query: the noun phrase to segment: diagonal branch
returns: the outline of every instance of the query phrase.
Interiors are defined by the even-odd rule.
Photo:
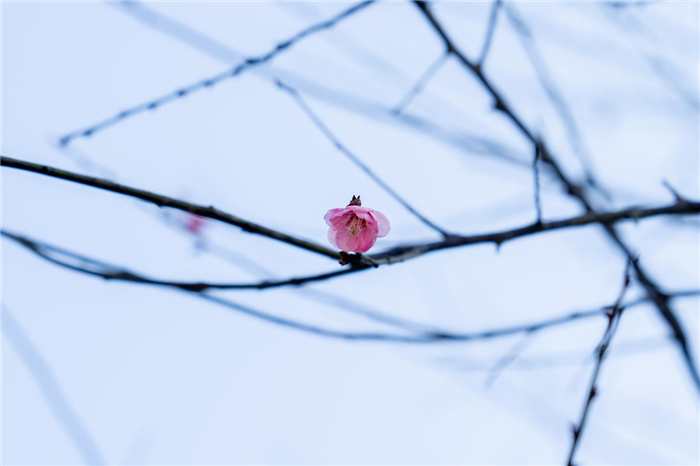
[[[3,304],[2,309],[2,332],[7,342],[12,345],[33,377],[50,410],[66,432],[86,464],[95,465],[107,464],[101,449],[93,436],[66,395],[49,363],[39,350],[12,312]]]
[[[377,175],[361,160],[344,145],[309,106],[297,91],[291,87],[278,80],[276,82],[278,87],[292,96],[298,105],[320,131],[325,135],[342,154],[372,179],[378,185],[425,225],[441,234],[444,238],[450,236],[447,232],[432,222],[419,212],[392,188],[388,185]]]
[[[246,59],[232,69],[223,72],[154,99],[126,109],[113,116],[88,127],[68,133],[60,138],[60,144],[69,145],[73,140],[94,135],[95,133],[117,124],[131,117],[150,110],[154,110],[163,105],[185,97],[190,94],[215,85],[221,82],[237,76],[250,69],[268,62],[284,51],[288,49],[301,40],[316,33],[333,27],[339,22],[372,4],[374,0],[367,0],[355,5],[327,20],[313,25],[299,32],[290,38],[281,42],[265,54]]]
[[[393,108],[392,113],[398,116],[422,91],[430,80],[443,66],[449,57],[449,54],[443,53],[432,63],[409,90],[402,98],[397,105]]]
[[[582,164],[585,174],[586,182],[604,195],[608,195],[594,176],[590,155],[584,142],[572,111],[547,66],[536,44],[529,28],[518,12],[514,4],[504,2],[504,8],[506,15],[522,44],[540,83],[555,110],[559,115],[574,151]]]
[[[488,55],[495,31],[499,14],[499,11],[502,5],[502,0],[494,0],[491,6],[487,28],[481,52],[477,61],[478,67],[483,67],[485,61]]]

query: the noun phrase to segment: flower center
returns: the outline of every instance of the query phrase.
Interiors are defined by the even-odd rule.
[[[348,234],[350,237],[354,237],[358,235],[366,226],[366,221],[360,218],[355,215],[354,214],[348,222],[347,226],[348,230]]]

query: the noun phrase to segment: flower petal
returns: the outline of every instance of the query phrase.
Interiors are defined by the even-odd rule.
[[[324,215],[324,219],[329,226],[331,226],[333,221],[339,217],[344,213],[345,209],[343,208],[333,208],[335,209],[331,209]]]
[[[340,249],[337,243],[336,238],[337,233],[333,228],[329,228],[328,233],[328,241],[336,248]]]
[[[386,216],[382,213],[376,210],[372,210],[371,214],[375,219],[377,224],[378,230],[377,237],[383,237],[388,235],[391,230],[390,222]]]

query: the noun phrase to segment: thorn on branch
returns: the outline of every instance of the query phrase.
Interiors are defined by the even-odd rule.
[[[687,200],[682,196],[679,193],[666,179],[662,183],[665,188],[674,196],[674,198],[678,203],[687,202]]]

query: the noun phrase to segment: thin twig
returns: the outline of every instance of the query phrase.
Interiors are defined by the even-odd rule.
[[[634,260],[629,260],[626,266],[624,274],[623,284],[615,302],[610,308],[607,313],[608,321],[606,329],[596,351],[596,360],[583,409],[578,423],[572,426],[572,444],[567,461],[567,466],[573,466],[573,459],[587,421],[592,402],[596,396],[598,391],[597,384],[601,368],[607,351],[611,343],[613,337],[618,327],[621,316],[624,309],[623,302],[624,297],[629,287],[631,279],[630,274]]]
[[[60,143],[65,146],[76,139],[91,136],[96,133],[138,114],[157,109],[161,106],[185,97],[192,93],[211,87],[224,81],[240,75],[247,70],[268,62],[284,51],[290,48],[299,41],[318,32],[331,28],[344,19],[349,17],[372,4],[373,0],[367,0],[353,6],[329,19],[306,28],[285,41],[281,42],[265,54],[249,58],[239,64],[233,68],[181,88],[157,98],[126,109],[111,117],[85,128],[68,133],[60,138]]]
[[[443,53],[431,64],[406,94],[402,98],[396,106],[392,109],[392,113],[398,116],[422,91],[425,87],[430,79],[441,69],[449,57],[449,54]]]
[[[497,23],[499,12],[502,2],[501,0],[496,0],[492,2],[486,33],[481,52],[477,61],[477,66],[482,67],[487,57],[492,41]]]
[[[62,389],[48,362],[40,352],[14,315],[7,307],[2,305],[2,331],[7,342],[12,345],[34,379],[51,412],[65,431],[86,464],[91,465],[108,464],[97,443]]]
[[[386,192],[418,219],[427,226],[441,234],[444,238],[451,235],[428,219],[418,211],[375,173],[368,166],[346,147],[311,108],[297,91],[293,88],[282,82],[277,80],[276,85],[282,90],[292,96],[297,104],[312,122],[337,149],[341,153],[361,170]]]
[[[533,168],[534,190],[534,201],[536,213],[536,222],[541,224],[542,220],[541,192],[540,185],[540,171],[539,167],[540,155],[540,149],[538,145],[535,145],[533,161]]]
[[[592,165],[591,157],[581,135],[575,118],[562,92],[557,85],[538,48],[528,26],[518,12],[514,4],[508,2],[503,4],[506,15],[522,44],[540,83],[555,110],[559,115],[574,151],[582,164],[584,170],[586,182],[601,193],[604,197],[609,197],[609,195],[595,177]]]

